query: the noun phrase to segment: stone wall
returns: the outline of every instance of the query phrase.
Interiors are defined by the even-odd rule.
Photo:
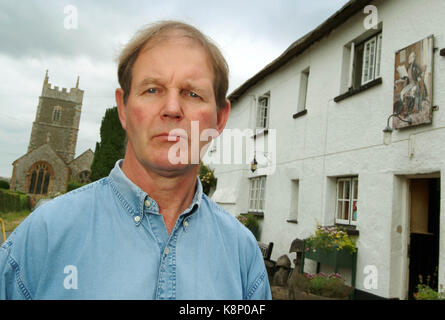
[[[14,169],[13,176],[11,180],[11,189],[26,192],[28,192],[29,182],[29,176],[28,178],[29,171],[33,164],[40,161],[45,161],[50,165],[53,171],[53,175],[48,189],[50,193],[63,192],[65,191],[69,172],[68,168],[61,158],[53,151],[49,145],[44,145],[39,148],[25,155],[14,162]]]
[[[76,180],[79,174],[80,173],[86,171],[91,172],[91,165],[93,160],[94,154],[91,149],[89,149],[83,153],[75,159],[70,163],[69,162],[69,167],[71,170],[71,177],[75,178]]]

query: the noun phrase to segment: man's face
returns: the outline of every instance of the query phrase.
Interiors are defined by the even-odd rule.
[[[123,103],[123,93],[120,88],[116,92],[120,118],[123,127],[126,131],[129,140],[125,161],[132,159],[140,164],[146,169],[168,175],[173,175],[192,167],[191,160],[192,135],[191,130],[192,121],[199,124],[199,135],[204,129],[215,128],[219,134],[223,129],[230,109],[230,105],[224,110],[217,112],[213,86],[214,74],[205,50],[199,45],[193,41],[183,37],[173,36],[150,44],[141,50],[132,70],[132,83],[130,93],[126,104]],[[174,164],[171,160],[172,153],[170,149],[179,143],[186,144],[188,151],[188,159],[187,164]],[[173,129],[182,129],[186,134],[171,141],[168,135]],[[199,151],[208,142],[199,142]],[[199,139],[196,135],[192,138]]]

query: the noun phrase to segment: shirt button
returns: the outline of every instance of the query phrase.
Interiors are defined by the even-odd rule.
[[[169,251],[169,247],[167,246],[164,251],[164,254],[167,255],[168,255]]]
[[[184,224],[184,225],[186,229],[189,225],[189,224],[187,220],[183,222],[185,223]]]
[[[151,205],[151,204],[150,200],[145,200],[145,205],[146,207],[150,207]]]
[[[138,223],[139,221],[140,223],[141,217],[139,216],[135,216],[134,219],[134,221]]]

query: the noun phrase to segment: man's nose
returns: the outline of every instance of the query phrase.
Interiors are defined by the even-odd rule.
[[[172,90],[167,94],[166,99],[163,108],[161,111],[161,117],[164,119],[169,118],[173,119],[180,120],[183,118],[183,112],[181,104],[181,97],[180,93],[175,90]]]

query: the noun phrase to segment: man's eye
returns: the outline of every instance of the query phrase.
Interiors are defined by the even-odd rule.
[[[157,91],[157,89],[155,88],[150,88],[145,92],[152,93],[156,93]]]
[[[200,98],[198,97],[200,96],[195,93],[191,91],[189,91],[189,96],[195,98]]]

